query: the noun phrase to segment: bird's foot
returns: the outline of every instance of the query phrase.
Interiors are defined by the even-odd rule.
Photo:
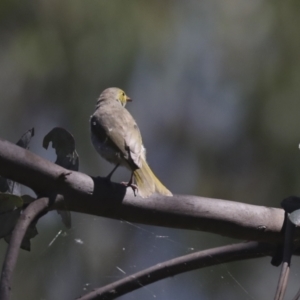
[[[135,196],[136,196],[136,191],[138,191],[138,189],[137,185],[129,182],[121,182],[121,184],[127,187],[131,187]]]

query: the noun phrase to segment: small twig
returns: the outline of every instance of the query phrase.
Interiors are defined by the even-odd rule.
[[[295,225],[291,222],[289,218],[288,219],[286,215],[286,223],[284,240],[283,261],[280,275],[274,300],[282,300],[284,297],[285,292],[287,287],[288,278],[290,270],[290,266],[293,249],[293,238],[295,229]]]
[[[28,228],[32,221],[42,212],[48,208],[49,198],[44,197],[36,200],[29,204],[27,208],[23,212],[20,217],[12,233],[11,238],[9,244],[7,248],[6,254],[3,265],[2,270],[0,282],[0,300],[8,300],[10,297],[12,276],[17,260],[21,243]],[[56,201],[60,200],[60,198],[57,198]]]
[[[300,297],[300,288],[297,293],[293,299],[291,300],[298,300]]]
[[[265,244],[254,242],[247,242],[215,248],[194,253],[170,260],[156,265],[112,283],[87,294],[77,299],[80,300],[113,299],[144,286],[165,278],[189,271],[223,263],[233,261],[252,258],[261,257],[272,254],[274,251],[274,245]]]
[[[276,294],[274,300],[281,300],[285,297],[284,296],[286,289],[289,275],[290,269],[290,267],[288,263],[287,262],[283,262],[279,279],[277,287]]]

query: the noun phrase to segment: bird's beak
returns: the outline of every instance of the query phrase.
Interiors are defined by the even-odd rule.
[[[126,102],[132,102],[132,99],[130,97],[126,96]]]

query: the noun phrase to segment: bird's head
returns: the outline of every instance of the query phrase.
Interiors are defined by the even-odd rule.
[[[114,101],[118,101],[124,108],[126,105],[126,103],[132,101],[132,99],[126,95],[126,93],[122,90],[118,88],[114,87],[110,87],[112,88],[108,88],[103,91],[100,96],[97,103],[109,100],[109,101],[113,100]]]

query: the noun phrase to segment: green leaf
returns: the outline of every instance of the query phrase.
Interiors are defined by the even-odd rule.
[[[29,195],[24,195],[20,196],[22,197],[24,204],[28,204],[36,200],[36,198],[34,198]]]
[[[0,214],[11,211],[17,208],[21,208],[23,205],[23,199],[20,197],[19,196],[7,193],[0,193]]]

